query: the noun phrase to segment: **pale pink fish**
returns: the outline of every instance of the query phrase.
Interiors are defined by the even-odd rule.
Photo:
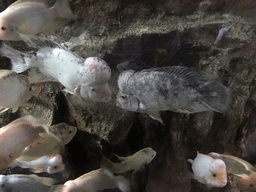
[[[105,61],[97,57],[89,57],[85,59],[82,58],[54,42],[46,39],[31,39],[29,44],[38,48],[38,51],[33,54],[24,53],[10,47],[3,43],[0,48],[0,54],[11,59],[12,67],[12,71],[19,73],[23,72],[28,69],[30,69],[29,76],[30,83],[39,83],[49,81],[54,81],[59,82],[66,88],[67,92],[73,93],[79,95],[84,99],[99,102],[108,102],[111,98],[111,91],[108,84],[111,74],[111,69]]]
[[[17,123],[11,123],[0,129],[0,170],[4,169],[5,168],[21,155],[22,150],[34,141],[40,137],[40,133],[44,133],[47,131],[41,126],[31,124],[33,123],[23,122],[19,122]]]
[[[226,166],[224,162],[222,160],[218,159],[214,159],[211,157],[207,155],[202,154],[198,152],[197,157],[193,160],[189,159],[188,162],[192,163],[192,167],[193,173],[192,178],[193,178],[206,185],[209,187],[216,187],[220,188],[225,186],[227,183],[227,177]]]
[[[100,191],[106,189],[118,188],[123,192],[127,192],[131,191],[130,187],[130,183],[128,179],[127,179],[122,176],[115,176],[114,174],[107,170],[101,168],[96,170],[95,170],[85,174],[81,176],[74,180],[70,180],[68,181],[64,184],[62,192],[93,192]]]
[[[72,18],[74,17],[70,9],[69,5],[68,0],[57,0],[55,4],[51,7],[48,7],[44,1],[40,1],[38,0],[34,1],[30,0],[31,1],[25,0],[19,0],[12,4],[7,9],[0,13],[0,40],[22,40],[27,39],[29,35],[34,35],[41,32],[49,32],[54,31],[61,27],[67,22],[65,18]]]
[[[53,174],[58,172],[64,170],[64,164],[63,164],[61,155],[58,154],[58,155],[52,157],[46,156],[44,156],[32,161],[23,161],[19,160],[19,158],[15,160],[11,166],[12,168],[18,166],[22,168],[27,168],[36,173],[46,172],[50,174]]]
[[[56,155],[63,152],[64,148],[64,144],[65,145],[71,141],[71,140],[75,135],[77,131],[77,128],[73,126],[68,125],[64,123],[60,123],[55,125],[49,126],[43,125],[44,127],[48,132],[45,134],[41,134],[39,139],[36,140],[25,148],[22,152],[22,154],[20,158],[19,159],[23,161],[30,161],[35,160],[43,156],[48,155]],[[29,121],[31,119],[28,119],[29,115],[23,118],[25,118]]]
[[[11,108],[12,112],[16,112],[21,105],[26,102],[31,98],[32,94],[30,91],[30,85],[27,77],[20,74],[15,74],[17,73],[10,71],[12,70],[0,70],[0,91],[1,89],[0,96],[0,110],[6,108],[6,109]]]

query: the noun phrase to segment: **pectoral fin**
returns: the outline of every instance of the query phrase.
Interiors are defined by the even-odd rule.
[[[153,119],[158,121],[163,125],[164,125],[163,120],[162,120],[159,112],[157,111],[153,111],[151,112],[147,112],[149,116]]]

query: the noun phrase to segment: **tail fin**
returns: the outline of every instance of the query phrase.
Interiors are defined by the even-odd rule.
[[[231,93],[230,89],[229,89],[220,83],[216,81],[209,81],[211,82],[206,82],[200,85],[198,90],[203,96],[202,102],[206,105],[211,109],[218,112],[222,113],[226,111],[227,111],[230,106],[231,100]]]
[[[23,72],[29,68],[30,68],[29,64],[31,59],[28,54],[24,53],[14,49],[7,45],[3,43],[1,43],[0,48],[0,55],[7,57],[11,60],[12,67],[12,71],[19,73]]]

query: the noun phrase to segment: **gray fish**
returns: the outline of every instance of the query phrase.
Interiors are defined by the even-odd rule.
[[[13,72],[10,70],[0,70],[0,91],[1,89],[0,96],[0,110],[6,108],[6,109],[11,108],[12,112],[16,112],[21,105],[26,102],[31,98],[32,94],[30,91],[30,85],[27,77]]]
[[[101,163],[101,167],[109,170],[113,173],[123,173],[131,170],[136,171],[138,171],[141,167],[142,166],[149,163],[154,159],[156,155],[156,150],[155,152],[152,148],[148,147],[148,148],[141,149],[141,150],[130,156],[126,157],[121,157],[116,155],[119,160],[121,161],[120,163],[116,163],[112,162],[106,158],[104,156]]]
[[[44,177],[40,177],[36,175],[26,175],[18,174],[14,174],[12,175],[0,175],[0,191],[7,192],[46,192],[55,191],[55,186],[52,185],[55,183],[55,180],[50,178]]]
[[[111,92],[109,88],[108,81],[111,75],[111,69],[105,61],[97,57],[89,57],[84,59],[76,55],[52,41],[43,39],[30,39],[30,44],[37,47],[38,51],[32,54],[24,53],[14,49],[2,43],[0,50],[1,55],[11,58],[12,68],[13,72],[20,73],[30,68],[29,75],[30,83],[37,83],[51,81],[59,82],[66,88],[68,92],[80,95],[84,99],[85,99],[97,102],[108,102],[111,98]]]
[[[118,78],[118,83],[119,91],[117,95],[117,106],[123,108],[124,110],[144,113],[148,113],[151,118],[157,120],[163,124],[163,122],[160,116],[159,111],[169,110],[181,113],[187,113],[187,114],[200,112],[209,110],[213,110],[220,113],[225,112],[228,108],[231,100],[230,98],[231,94],[229,89],[217,81],[208,77],[202,72],[194,68],[189,68],[181,66],[174,66],[170,67],[148,69],[136,72],[132,70],[125,71],[120,74]]]
[[[0,40],[22,40],[27,39],[29,35],[34,35],[41,32],[49,32],[54,31],[63,26],[66,22],[65,18],[72,18],[74,17],[71,11],[67,0],[57,0],[53,7],[49,7],[42,1],[37,0],[35,1],[29,0],[31,1],[25,0],[19,0],[14,3],[10,5],[7,9],[0,13]]]
[[[78,179],[68,181],[64,184],[62,192],[94,192],[103,190],[107,189],[118,188],[123,192],[127,192],[131,191],[130,187],[130,183],[127,179],[120,175],[116,176],[108,170],[100,168],[100,169],[95,170],[85,174],[77,178]]]

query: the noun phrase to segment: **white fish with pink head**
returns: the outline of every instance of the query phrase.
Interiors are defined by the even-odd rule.
[[[30,39],[29,44],[37,48],[37,51],[33,53],[24,53],[10,47],[3,43],[0,48],[0,55],[10,58],[12,65],[12,71],[19,73],[23,72],[28,69],[30,69],[29,76],[30,83],[37,83],[49,81],[53,81],[60,82],[67,90],[69,92],[79,95],[84,99],[99,102],[108,102],[111,98],[111,91],[108,84],[111,74],[111,69],[105,61],[97,57],[89,57],[85,59],[81,58],[65,48],[52,41],[38,38],[39,39]]]
[[[14,168],[14,167],[18,166],[22,168],[27,168],[34,172],[35,173],[39,173],[46,172],[49,174],[53,174],[58,172],[64,170],[64,164],[63,164],[61,155],[58,154],[58,155],[51,157],[47,156],[43,156],[35,160],[31,161],[24,161],[17,159],[12,163],[10,167]]]
[[[0,110],[6,108],[6,109],[11,108],[13,112],[16,112],[21,105],[26,102],[31,98],[32,94],[30,90],[30,85],[27,77],[23,75],[14,73],[10,70],[0,70],[0,91],[1,89],[0,96]]]
[[[192,178],[208,186],[209,187],[215,187],[220,188],[224,187],[227,183],[227,174],[225,162],[220,159],[214,159],[208,155],[205,155],[198,152],[196,158],[193,160],[189,159],[188,162],[192,163],[192,167],[193,173]]]

